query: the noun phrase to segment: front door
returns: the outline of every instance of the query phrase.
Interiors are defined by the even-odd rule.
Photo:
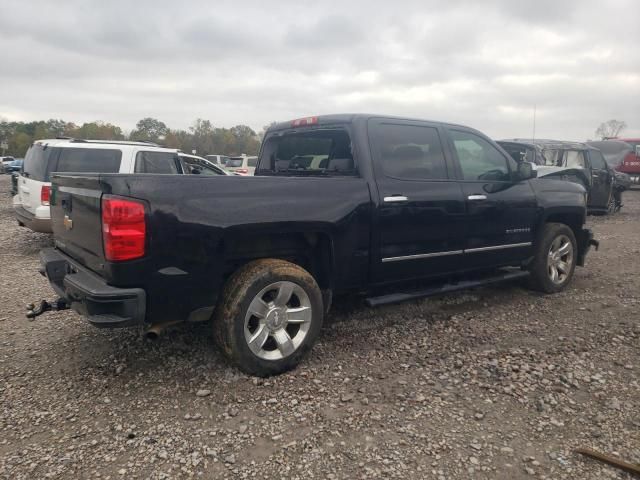
[[[501,152],[489,139],[475,132],[461,127],[448,129],[450,144],[455,155],[457,172],[466,204],[466,229],[465,262],[469,268],[483,268],[516,263],[527,259],[532,253],[537,206],[535,195],[528,180],[518,181],[515,176],[517,166],[515,161]]]
[[[378,254],[374,262],[374,282],[379,283],[434,276],[457,270],[461,262],[464,246],[464,227],[465,205],[460,186],[453,173],[453,165],[443,145],[443,133],[436,125],[426,122],[391,119],[371,119],[368,124],[371,149],[378,191],[377,226],[374,239]]]
[[[589,200],[589,207],[599,209],[607,208],[612,192],[613,175],[610,171],[601,152],[597,150],[588,150],[591,167],[592,185]]]

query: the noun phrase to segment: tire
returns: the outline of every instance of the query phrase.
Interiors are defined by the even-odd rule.
[[[565,289],[573,278],[578,252],[575,237],[571,228],[564,224],[558,223],[546,223],[543,228],[535,248],[534,258],[529,269],[531,274],[530,283],[532,288],[547,293],[556,293]]]
[[[262,259],[246,264],[234,273],[225,284],[215,313],[213,326],[215,340],[228,360],[245,373],[262,377],[279,374],[294,368],[312,347],[320,332],[324,315],[322,293],[315,280],[307,271],[295,264],[280,259]]]

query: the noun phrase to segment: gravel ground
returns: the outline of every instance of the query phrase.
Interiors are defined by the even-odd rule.
[[[623,211],[609,218],[595,217],[588,220],[602,244],[600,252],[591,252],[586,268],[578,269],[571,289],[559,295],[542,296],[517,285],[506,285],[375,309],[367,308],[358,300],[341,300],[328,319],[316,348],[296,371],[265,380],[249,377],[228,366],[214,347],[207,325],[177,327],[153,343],[143,339],[137,330],[97,330],[70,311],[47,314],[30,323],[24,319],[24,304],[53,296],[46,280],[37,273],[39,249],[51,244],[50,237],[19,228],[12,217],[8,176],[0,176],[0,286],[5,301],[0,313],[0,477],[10,479],[55,478],[379,478],[485,478],[489,479],[554,478],[598,479],[632,477],[574,453],[576,446],[590,447],[640,463],[640,399],[639,390],[640,288],[640,191],[627,192]]]

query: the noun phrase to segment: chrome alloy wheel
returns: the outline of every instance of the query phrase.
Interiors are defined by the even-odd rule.
[[[271,284],[261,290],[251,302],[245,316],[244,327],[245,340],[250,349],[257,357],[267,360],[279,360],[292,355],[303,342],[307,335],[311,326],[312,316],[312,309],[310,300],[306,292],[297,284],[287,281],[280,281]]]
[[[573,246],[568,236],[564,235],[558,235],[551,244],[548,254],[547,267],[549,277],[553,283],[559,285],[565,282],[570,274],[573,263]]]

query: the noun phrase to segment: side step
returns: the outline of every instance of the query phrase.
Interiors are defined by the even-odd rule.
[[[397,303],[405,301],[457,291],[501,282],[523,278],[529,276],[529,271],[519,271],[500,272],[495,275],[472,280],[462,280],[458,282],[438,285],[438,286],[406,292],[401,292],[366,298],[366,304],[371,307],[387,304]]]

